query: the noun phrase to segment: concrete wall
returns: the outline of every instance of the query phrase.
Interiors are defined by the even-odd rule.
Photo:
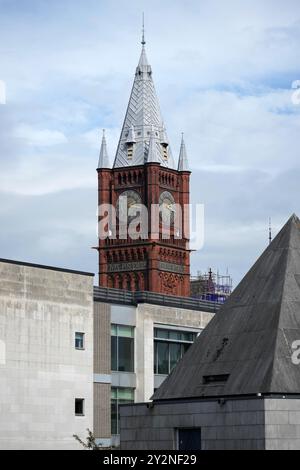
[[[166,327],[171,326],[181,328],[190,328],[194,331],[199,331],[203,330],[214,315],[211,313],[172,307],[161,306],[143,303],[138,305],[136,313],[136,370],[137,378],[136,401],[141,402],[148,401],[152,395],[154,390],[154,327],[159,325]]]
[[[125,405],[121,406],[121,432],[120,437],[122,450],[156,450],[163,449],[168,450],[177,449],[177,429],[184,427],[201,427],[201,450],[230,449],[234,450],[241,449],[264,449],[264,405],[263,400],[254,399],[252,400],[228,400],[222,405],[216,401],[203,401],[184,403],[177,403],[155,404],[153,408],[147,408],[147,404],[141,404],[130,406]]]
[[[274,450],[300,450],[300,399],[285,399],[274,398],[270,399],[265,399],[265,427],[266,449]]]
[[[94,434],[97,443],[105,447],[111,444],[111,383],[94,383]]]
[[[146,404],[139,404],[131,406],[125,405],[121,407],[121,449],[126,450],[144,449],[148,450],[163,449],[176,449],[177,441],[176,430],[181,427],[201,427],[202,441],[202,450],[208,450],[212,449],[225,450],[263,449],[270,450],[300,450],[300,398],[258,398],[256,399],[245,399],[227,400],[222,406],[217,400],[180,403],[155,404],[153,408],[147,408]]]
[[[93,428],[93,277],[86,275],[0,261],[0,341],[2,353],[0,355],[0,449],[74,449],[81,448],[71,435],[86,436],[86,428]],[[85,333],[85,350],[75,350],[74,337],[76,331]],[[85,416],[75,416],[75,398],[85,398]]]

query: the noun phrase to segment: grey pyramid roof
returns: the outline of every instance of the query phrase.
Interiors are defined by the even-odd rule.
[[[120,167],[138,165],[144,164],[146,162],[152,126],[154,130],[155,143],[157,150],[158,160],[161,165],[171,168],[175,168],[173,159],[170,147],[168,145],[168,162],[163,156],[163,147],[161,144],[161,136],[163,132],[165,136],[164,125],[152,77],[152,69],[148,62],[143,40],[142,52],[136,71],[133,85],[118,146],[114,163],[114,167]],[[126,143],[130,132],[134,131],[135,140],[132,158],[128,159],[127,154],[128,143]],[[167,139],[167,135],[163,138]]]
[[[180,151],[178,163],[178,171],[189,171],[189,167],[187,154],[184,139],[182,134],[182,137]]]
[[[300,221],[294,214],[234,291],[226,303],[215,316],[154,395],[154,400],[194,397],[221,396],[256,394],[300,394],[300,365],[293,364],[291,357],[293,352],[292,343],[300,338]]]
[[[98,166],[99,170],[101,168],[110,168],[109,155],[108,157],[107,145],[105,135],[105,130],[103,130],[103,134],[102,139],[100,151]]]

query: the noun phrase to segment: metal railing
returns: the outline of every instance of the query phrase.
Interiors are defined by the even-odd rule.
[[[110,288],[106,288],[102,287],[94,286],[94,301],[105,301],[109,303],[116,303],[129,304],[133,305],[136,304],[134,297],[133,292],[128,291],[120,289]]]
[[[145,291],[141,291],[133,292],[120,289],[99,287],[95,286],[94,289],[94,300],[103,302],[124,304],[131,305],[136,305],[140,303],[146,303],[171,307],[175,307],[208,312],[215,313],[219,310],[222,304],[217,302],[209,301],[187,297],[178,297],[170,295],[166,295]]]

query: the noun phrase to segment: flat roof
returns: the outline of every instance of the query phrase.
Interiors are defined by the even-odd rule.
[[[69,269],[57,267],[38,264],[14,260],[12,260],[0,258],[0,262],[10,264],[18,265],[22,266],[31,267],[42,269],[52,270],[55,271],[68,273],[81,275],[88,276],[93,276],[93,278],[95,274],[93,273]]]
[[[146,291],[136,291],[134,292],[121,289],[94,286],[94,302],[100,302],[118,304],[137,305],[143,303],[145,303],[168,307],[182,308],[191,310],[195,310],[203,312],[216,313],[221,308],[222,304],[212,301],[206,301],[189,297],[179,297]]]

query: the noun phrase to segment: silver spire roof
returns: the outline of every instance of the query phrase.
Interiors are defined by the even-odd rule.
[[[182,137],[180,151],[178,163],[178,171],[189,171],[188,157],[187,156],[184,138],[182,133]]]
[[[110,168],[109,156],[108,155],[106,140],[105,135],[105,131],[103,128],[103,133],[101,146],[99,158],[98,168]]]
[[[147,162],[151,133],[153,128],[153,138],[156,148],[156,161],[163,166],[175,169],[174,162],[168,142],[152,77],[152,69],[148,62],[145,49],[145,40],[143,34],[141,55],[137,66],[133,85],[127,109],[114,163],[114,167],[123,167],[128,166],[141,165]],[[128,142],[128,137],[131,141],[133,134],[135,142]]]

